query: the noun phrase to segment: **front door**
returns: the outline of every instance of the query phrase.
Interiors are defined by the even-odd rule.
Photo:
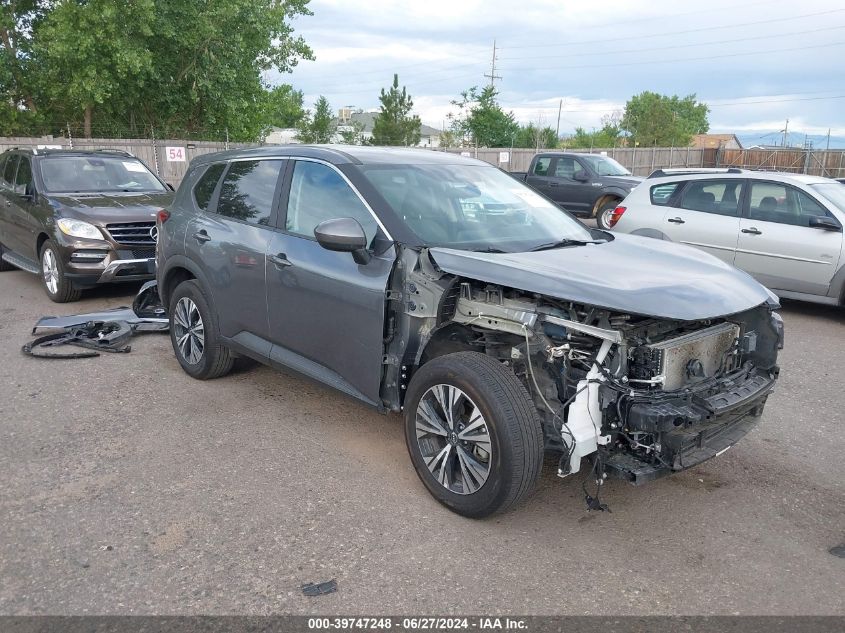
[[[227,164],[212,164],[199,179],[193,191],[194,202],[200,212],[188,226],[185,239],[186,256],[200,266],[210,290],[217,315],[221,334],[258,352],[269,352],[265,277],[265,256],[273,235],[279,195],[286,159],[264,159],[260,160],[237,160]]]
[[[295,369],[373,403],[379,403],[383,359],[384,321],[387,284],[395,259],[393,248],[374,255],[367,264],[357,264],[350,253],[327,251],[314,238],[314,228],[325,220],[351,216],[362,225],[371,244],[380,230],[373,214],[360,196],[336,168],[322,162],[296,160],[288,178],[286,212],[280,214],[279,226],[284,230],[274,234],[269,247],[266,266],[267,294],[270,334],[272,342],[271,360]]]
[[[561,206],[569,211],[582,214],[590,214],[592,210],[592,205],[596,196],[593,185],[590,181],[590,172],[575,158],[571,156],[563,156],[555,159],[552,166],[552,177],[549,184],[552,198]],[[576,174],[580,176],[580,180],[576,178]]]
[[[826,295],[839,260],[843,233],[809,226],[811,217],[825,217],[837,222],[824,206],[805,192],[780,182],[752,181],[747,208],[741,223],[735,265],[749,273],[768,288],[818,295]]]
[[[660,229],[670,240],[699,248],[729,263],[734,262],[739,226],[740,207],[745,180],[741,179],[708,180],[690,180],[672,206],[666,205]]]

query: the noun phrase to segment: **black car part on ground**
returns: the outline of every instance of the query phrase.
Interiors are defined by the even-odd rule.
[[[60,332],[39,337],[29,342],[22,347],[22,352],[27,355],[38,358],[59,359],[74,359],[94,357],[99,356],[101,351],[115,353],[129,353],[132,347],[126,344],[133,334],[132,328],[128,323],[120,321],[91,321],[81,326],[71,326]],[[45,349],[58,347],[65,345],[70,345],[86,348],[92,351],[82,352],[58,353],[50,353]]]
[[[151,331],[167,331],[169,327],[167,316],[158,295],[157,282],[153,280],[145,283],[141,288],[134,299],[132,307],[125,306],[98,312],[57,317],[53,316],[43,317],[37,322],[33,329],[33,334],[39,330],[54,329],[62,329],[82,325],[89,322],[119,321],[128,323],[134,332]]]

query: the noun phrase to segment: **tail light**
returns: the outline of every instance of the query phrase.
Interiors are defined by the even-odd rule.
[[[157,212],[156,218],[159,225],[164,223],[168,220],[170,216],[170,212],[165,209],[162,209]]]
[[[622,206],[617,206],[610,215],[608,219],[608,224],[609,228],[614,227],[618,222],[626,211],[626,207]]]

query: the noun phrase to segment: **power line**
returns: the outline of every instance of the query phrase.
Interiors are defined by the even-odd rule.
[[[574,57],[593,57],[599,54],[609,54],[632,53],[704,46],[759,40],[799,35],[835,30],[839,30],[845,28],[845,24],[842,25],[798,31],[723,40],[655,47],[632,49],[616,49],[606,52],[600,52],[592,51],[581,53],[573,53],[562,55],[545,56],[543,57],[556,59]],[[517,57],[515,58],[506,58],[506,61],[511,61],[529,59],[536,59],[536,57]]]
[[[745,26],[754,26],[779,22],[790,21],[803,18],[820,16],[843,12],[845,9],[840,8],[825,11],[764,20],[759,20],[743,23],[739,23],[682,30],[664,30],[658,33],[639,35],[636,37],[643,38],[666,37],[690,33],[694,33],[701,32],[724,29],[737,28]],[[607,43],[607,37],[595,40],[586,40],[552,44],[537,44],[503,47],[505,49],[540,48],[550,48],[562,46],[569,46],[582,44],[599,43]]]
[[[506,68],[506,70],[559,70],[582,69],[647,65],[681,63],[693,61],[705,61],[709,60],[776,53],[781,52],[790,52],[838,46],[845,45],[844,41],[815,45],[754,51],[739,52],[721,55],[714,55],[703,57],[680,58],[674,59],[663,59],[633,62],[622,62],[601,64],[539,67],[538,66],[524,67],[515,66]]]

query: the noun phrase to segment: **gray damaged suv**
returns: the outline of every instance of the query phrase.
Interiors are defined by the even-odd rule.
[[[783,334],[776,298],[749,276],[711,256],[688,247],[590,229],[502,171],[478,161],[430,151],[357,147],[291,146],[226,152],[194,159],[168,213],[160,214],[157,279],[170,318],[173,349],[184,371],[200,380],[223,376],[239,355],[302,373],[384,411],[402,412],[410,458],[424,485],[437,500],[462,515],[478,518],[509,507],[525,496],[537,480],[545,451],[558,454],[560,477],[579,472],[600,482],[609,474],[638,484],[720,455],[758,423],[778,375],[777,357]]]

